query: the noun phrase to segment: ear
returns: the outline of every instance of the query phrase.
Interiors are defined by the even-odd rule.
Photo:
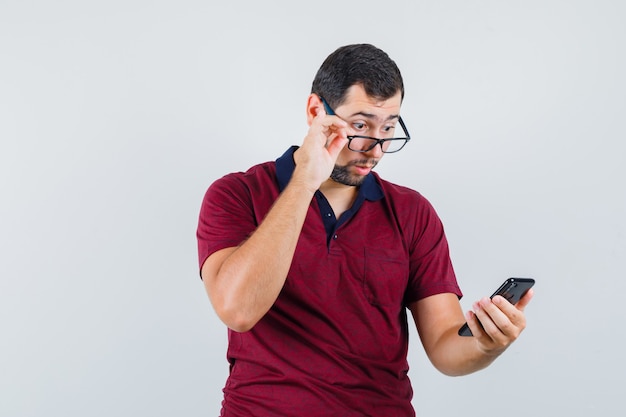
[[[314,118],[321,112],[325,113],[324,107],[322,102],[320,98],[317,94],[310,94],[307,100],[306,110],[307,122],[310,127]]]

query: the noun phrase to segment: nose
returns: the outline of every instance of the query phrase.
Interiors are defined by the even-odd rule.
[[[371,149],[370,150],[363,153],[365,155],[369,158],[373,158],[377,159],[381,158],[383,154],[382,149],[383,143],[379,142]]]

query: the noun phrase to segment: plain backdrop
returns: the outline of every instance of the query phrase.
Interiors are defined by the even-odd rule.
[[[386,156],[377,169],[384,178],[419,190],[433,203],[445,225],[466,309],[509,276],[535,277],[537,295],[527,310],[528,327],[519,340],[490,368],[467,377],[451,378],[439,374],[429,363],[413,330],[409,357],[417,416],[548,416],[625,416],[623,397],[626,352],[623,301],[626,288],[623,264],[626,257],[626,125],[626,2],[605,0],[479,1],[219,1],[0,1],[0,415],[8,417],[55,416],[218,416],[226,374],[226,329],[213,312],[198,275],[195,232],[201,200],[210,183],[221,176],[279,156],[289,145],[300,144],[306,132],[305,105],[313,77],[323,59],[340,45],[367,42],[386,50],[401,68],[407,91],[402,113],[413,139],[400,154]]]

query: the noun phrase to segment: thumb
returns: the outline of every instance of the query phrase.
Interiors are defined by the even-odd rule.
[[[331,138],[329,142],[326,147],[328,152],[335,161],[339,154],[348,142],[344,132],[344,135],[337,134],[335,137]]]

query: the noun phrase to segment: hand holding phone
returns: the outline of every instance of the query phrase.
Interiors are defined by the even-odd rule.
[[[531,278],[509,278],[494,292],[490,298],[500,295],[506,299],[512,304],[515,305],[526,293],[534,284],[535,280]],[[458,331],[459,336],[473,336],[471,330],[466,322]]]

